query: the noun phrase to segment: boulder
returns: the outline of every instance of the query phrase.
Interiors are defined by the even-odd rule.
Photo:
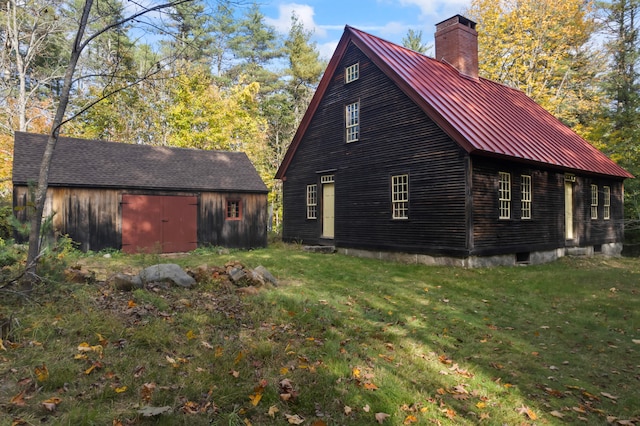
[[[146,268],[141,271],[139,275],[140,278],[143,283],[165,282],[177,285],[182,287],[191,288],[196,282],[194,278],[189,275],[177,264],[158,264]]]
[[[239,284],[246,276],[247,275],[244,269],[238,267],[234,267],[229,269],[228,274],[231,281],[235,284]]]
[[[261,277],[261,280],[263,283],[267,282],[277,287],[278,283],[278,281],[264,266],[260,265],[254,269],[253,272],[253,276],[257,275],[257,276]]]

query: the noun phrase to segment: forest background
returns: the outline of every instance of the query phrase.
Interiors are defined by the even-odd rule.
[[[246,152],[268,186],[273,230],[278,231],[282,220],[280,182],[273,178],[326,66],[309,31],[295,15],[291,15],[291,29],[285,37],[268,24],[258,2],[189,0],[157,13],[151,13],[113,27],[94,39],[80,57],[61,135],[118,142]],[[473,0],[464,14],[478,23],[481,76],[521,90],[636,176],[640,175],[640,83],[637,68],[640,50],[637,15],[640,10],[640,0],[614,0],[603,2],[576,0]],[[11,205],[11,172],[14,131],[49,133],[60,95],[65,68],[68,64],[83,5],[81,0],[6,0],[0,15],[0,203]],[[118,0],[96,0],[87,31],[97,31],[122,20],[134,2]],[[633,229],[640,218],[640,184],[634,178],[625,183],[627,229]],[[425,54],[429,48],[422,40],[422,29],[409,28],[402,44]]]

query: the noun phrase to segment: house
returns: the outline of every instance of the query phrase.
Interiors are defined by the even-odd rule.
[[[414,262],[473,266],[545,262],[570,253],[591,253],[620,254],[623,236],[623,180],[632,176],[518,90],[479,77],[476,23],[458,15],[436,25],[436,60],[347,26],[276,176],[283,181],[283,239],[311,244],[333,245],[342,253],[382,258],[398,258]]]
[[[85,251],[112,248],[131,253],[140,251],[168,253],[189,251],[202,246],[221,246],[233,248],[265,247],[267,242],[267,189],[247,156],[240,152],[211,151],[118,143],[61,137],[58,141],[51,164],[45,216],[53,214],[53,227],[62,234],[66,234]],[[40,164],[47,139],[46,135],[16,132],[15,137],[13,175],[13,203],[19,219],[25,221],[29,199],[29,183],[37,183]]]

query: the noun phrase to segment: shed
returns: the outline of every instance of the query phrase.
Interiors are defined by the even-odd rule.
[[[140,145],[62,137],[58,140],[51,164],[45,216],[53,214],[53,226],[57,232],[68,235],[83,250],[121,249],[125,252],[183,252],[206,246],[220,246],[244,249],[267,246],[267,188],[247,156],[241,152],[210,151],[159,146]],[[13,203],[19,220],[26,220],[30,184],[37,183],[40,165],[48,135],[15,132],[13,175]]]
[[[623,237],[623,181],[632,176],[520,91],[479,77],[476,23],[458,14],[436,25],[436,58],[432,58],[346,25],[345,30],[276,175],[283,183],[283,234],[284,240],[333,245],[344,253],[365,256],[399,258],[414,262],[453,264],[468,266],[545,262],[570,253],[593,253],[620,254]]]

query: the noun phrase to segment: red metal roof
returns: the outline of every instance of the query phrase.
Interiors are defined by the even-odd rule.
[[[568,171],[625,178],[634,177],[623,169],[520,91],[483,78],[473,79],[460,73],[452,66],[351,27],[346,26],[342,37],[278,172],[276,178],[283,178],[304,133],[349,43],[353,42],[366,55],[464,149],[471,154],[501,157],[517,161],[546,165]]]

